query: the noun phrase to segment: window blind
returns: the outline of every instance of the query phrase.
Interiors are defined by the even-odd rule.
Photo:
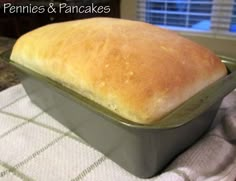
[[[223,35],[231,35],[236,36],[236,0],[174,0],[138,0],[137,6],[137,18],[142,21],[145,21],[152,24],[175,30],[211,33]]]

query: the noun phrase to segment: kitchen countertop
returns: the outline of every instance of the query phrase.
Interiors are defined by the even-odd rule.
[[[1,60],[1,57],[0,59],[0,91],[1,91],[9,87],[17,84],[18,82],[19,84],[19,79],[18,79],[16,74],[13,68],[6,63]],[[5,51],[11,48],[14,43],[14,40],[9,38],[4,37],[0,37],[0,54]]]

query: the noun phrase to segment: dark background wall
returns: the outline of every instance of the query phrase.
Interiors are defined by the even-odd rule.
[[[120,0],[65,0],[67,1],[58,0],[54,1],[50,0],[46,0],[42,1],[38,0],[0,0],[0,36],[4,36],[16,38],[25,33],[31,30],[49,23],[60,22],[70,20],[87,18],[94,17],[120,17]],[[50,14],[46,12],[42,14],[38,13],[17,13],[19,14],[14,13],[12,14],[8,13],[4,13],[3,8],[3,3],[8,2],[17,5],[27,5],[31,4],[32,6],[37,5],[37,6],[41,5],[48,6],[49,3],[52,2],[55,4],[60,3],[66,3],[69,5],[84,6],[93,4],[99,6],[110,6],[111,11],[108,13],[76,13],[72,14],[72,13],[67,14],[63,13]]]

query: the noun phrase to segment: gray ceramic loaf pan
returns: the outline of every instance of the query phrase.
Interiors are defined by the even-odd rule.
[[[139,177],[146,178],[151,177],[159,173],[179,154],[189,147],[207,131],[215,122],[213,121],[222,99],[236,87],[236,61],[231,59],[222,57],[223,61],[227,67],[229,74],[197,94],[161,120],[160,122],[153,125],[143,125],[130,122],[117,115],[71,90],[53,81],[15,63],[9,61],[9,51],[1,56],[16,68],[22,80],[23,85],[31,100],[53,117],[71,130],[93,147],[103,153],[119,165],[131,173]]]

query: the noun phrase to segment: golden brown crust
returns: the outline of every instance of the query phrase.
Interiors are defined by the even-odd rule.
[[[172,110],[200,90],[226,74],[226,68],[214,54],[208,50],[172,32],[145,23],[125,20],[106,18],[93,18],[91,19],[74,21],[49,25],[35,30],[24,35],[15,44],[11,57],[12,60],[64,84],[64,85],[73,89],[81,94],[114,111],[118,114],[132,121],[145,124],[153,123]]]

